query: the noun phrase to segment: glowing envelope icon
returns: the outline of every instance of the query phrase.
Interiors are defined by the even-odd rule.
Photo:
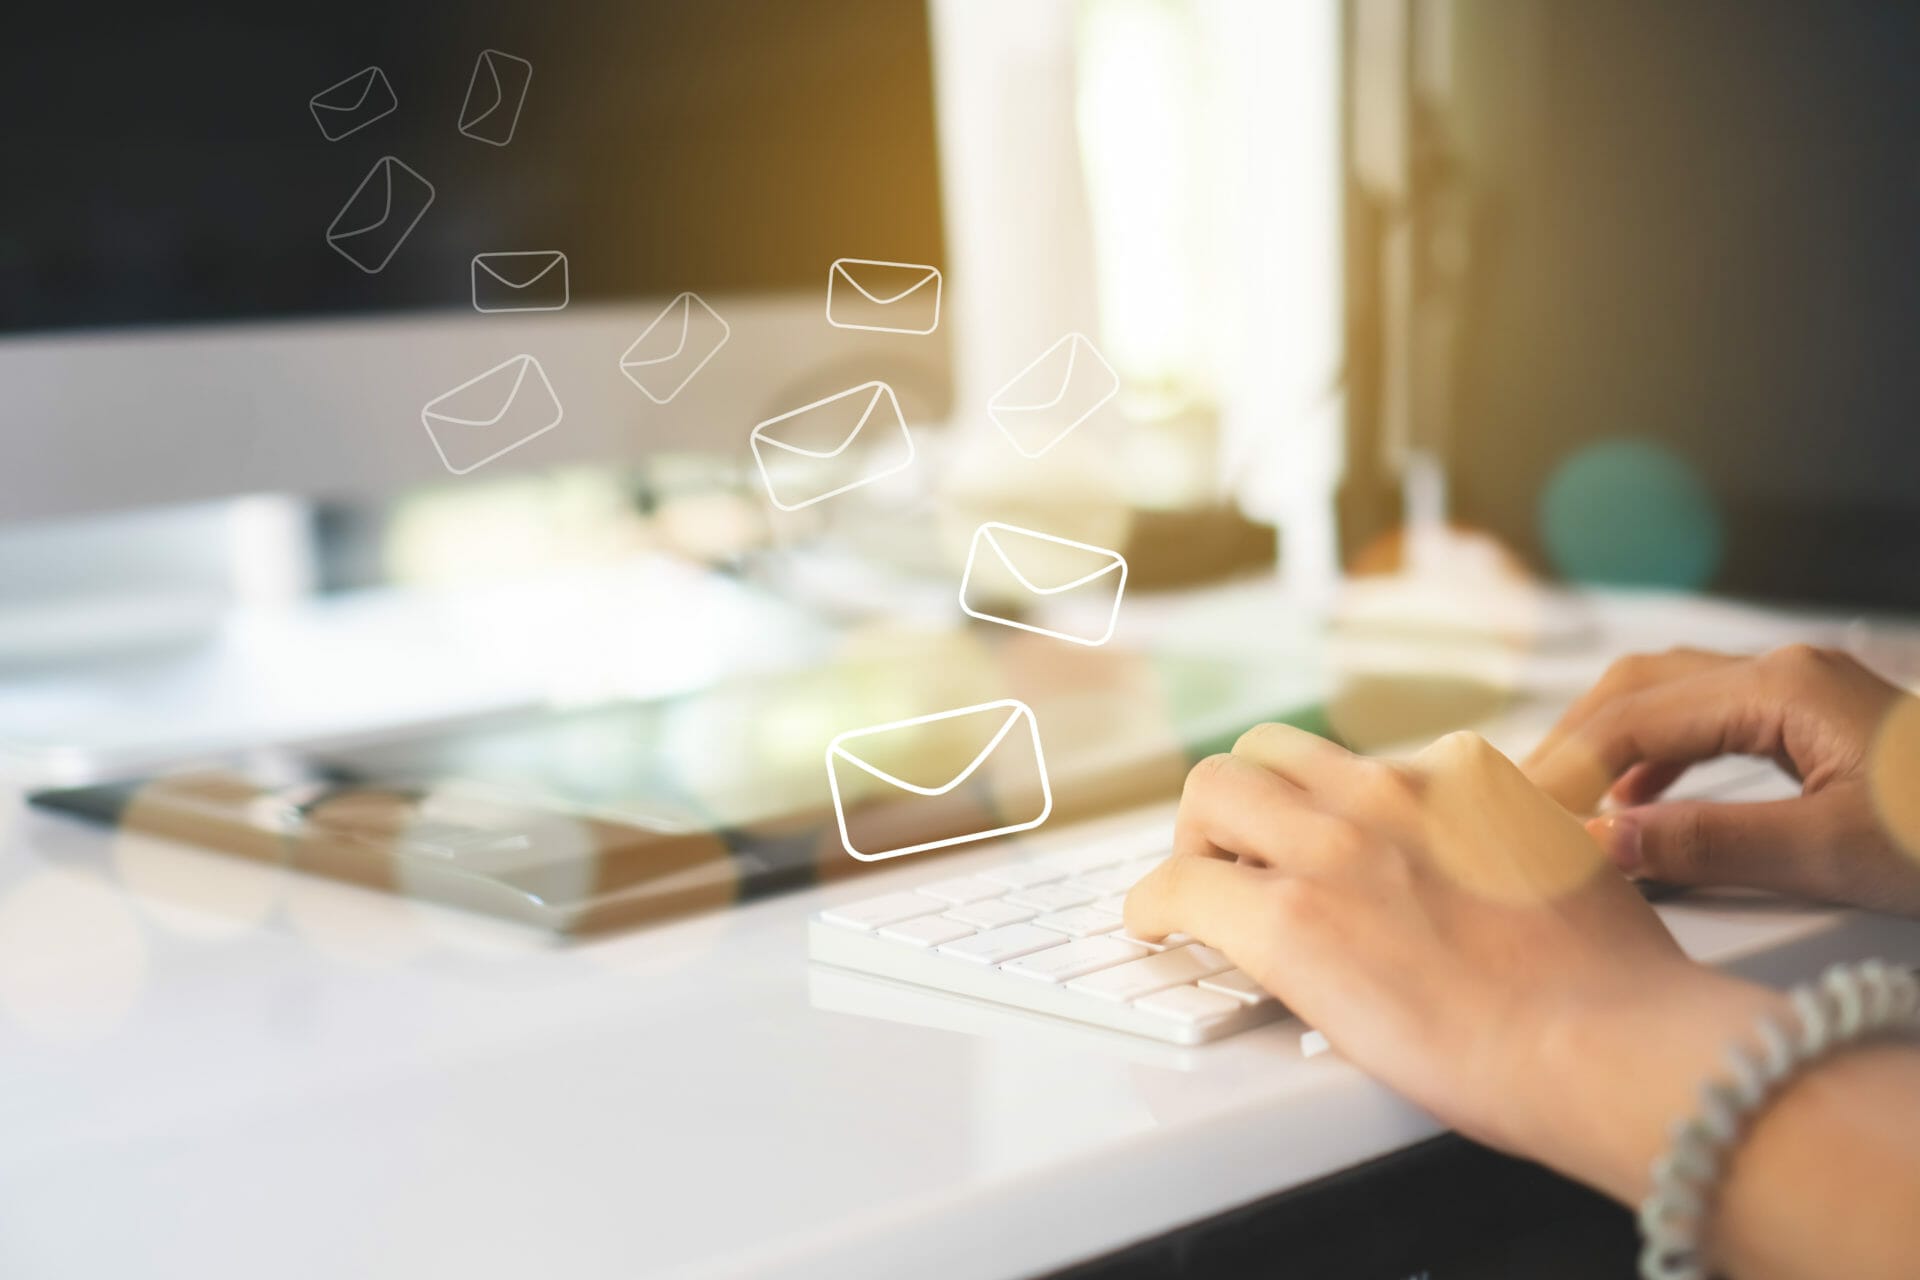
[[[374,275],[385,268],[435,199],[434,187],[424,177],[393,156],[379,158],[326,231],[326,243],[361,270]]]
[[[728,341],[731,326],[696,293],[682,292],[647,327],[620,358],[621,373],[657,404],[667,404],[697,375]]]
[[[511,143],[524,104],[532,73],[532,64],[528,60],[489,48],[478,56],[458,122],[459,133],[497,147]]]
[[[841,733],[825,750],[828,779],[843,845],[856,860],[874,861],[1001,836],[1039,827],[1051,813],[1052,799],[1037,723],[1031,708],[1016,699],[1003,699]],[[950,768],[949,760],[965,761],[958,769]]]
[[[509,359],[430,401],[422,411],[422,422],[447,468],[455,474],[466,474],[556,427],[563,418],[563,409],[541,365],[535,357],[523,353]]]
[[[476,254],[471,261],[472,302],[476,310],[483,312],[551,311],[565,308],[570,297],[567,255],[558,251],[511,251]]]
[[[749,442],[774,506],[785,511],[796,510],[891,476],[911,466],[916,452],[893,389],[885,382],[871,381],[827,397],[756,425]]]
[[[1056,342],[1003,386],[989,401],[987,413],[1023,456],[1035,459],[1048,451],[1117,395],[1120,385],[1118,376],[1085,335],[1072,332]]]
[[[1114,633],[1127,576],[1127,562],[1118,552],[999,522],[989,522],[976,529],[960,590],[961,608],[968,616],[1087,646],[1103,645]],[[1098,626],[1054,630],[1017,619],[1016,606],[1037,605],[1084,605],[1089,619],[1099,619]]]
[[[397,98],[383,71],[377,66],[370,66],[312,96],[309,103],[310,109],[324,137],[329,141],[338,141],[393,113],[398,108]]]
[[[942,281],[941,272],[932,266],[876,260],[841,258],[830,267],[826,319],[837,328],[916,335],[931,334],[938,326]]]

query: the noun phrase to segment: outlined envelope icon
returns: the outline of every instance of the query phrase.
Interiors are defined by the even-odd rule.
[[[843,845],[856,860],[873,861],[1030,830],[1045,822],[1053,803],[1036,719],[1030,707],[1017,699],[1003,699],[842,733],[830,742],[825,753],[828,779]]]
[[[731,333],[729,324],[697,294],[683,291],[649,325],[620,358],[621,372],[658,405],[671,401],[726,343]]]
[[[1018,373],[989,400],[988,413],[1021,454],[1035,459],[1051,449],[1117,394],[1121,383],[1115,372],[1085,335],[1070,332]]]
[[[458,129],[465,136],[496,146],[505,146],[512,140],[531,79],[533,65],[525,59],[489,48],[478,56],[459,118]]]
[[[838,328],[920,335],[931,334],[938,326],[942,282],[941,272],[933,266],[842,257],[831,264],[826,311],[827,322]]]
[[[471,263],[472,297],[475,309],[482,312],[549,311],[563,309],[569,301],[570,289],[567,257],[559,251],[511,251],[476,254]]]
[[[381,68],[369,66],[313,96],[310,100],[310,109],[324,137],[329,141],[339,141],[397,110],[397,98]]]
[[[814,402],[756,425],[749,442],[774,506],[791,512],[890,476],[913,465],[915,447],[893,390],[886,382],[872,381]]]
[[[372,274],[382,271],[434,201],[434,188],[427,180],[395,157],[385,156],[378,160],[336,216],[325,235],[328,244],[364,272]]]
[[[422,421],[445,466],[456,475],[465,474],[558,426],[564,411],[541,365],[535,357],[523,353],[510,358],[429,402],[422,411]]]
[[[1129,568],[1119,552],[999,522],[987,522],[976,529],[959,593],[961,607],[968,616],[1087,646],[1103,645],[1114,633]],[[1015,619],[1015,606],[1036,604],[1087,609],[1086,617],[1103,619],[1098,626],[1058,631]]]

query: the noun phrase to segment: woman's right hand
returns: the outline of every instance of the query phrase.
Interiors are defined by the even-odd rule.
[[[1603,795],[1611,795],[1617,810],[1589,820],[1589,829],[1621,868],[1633,874],[1675,883],[1743,885],[1920,917],[1920,702],[1842,653],[1797,644],[1753,658],[1686,650],[1622,659],[1568,711],[1524,765],[1529,777],[1573,812],[1590,815]],[[1658,800],[1690,765],[1728,754],[1770,758],[1802,784],[1801,796],[1769,803]]]

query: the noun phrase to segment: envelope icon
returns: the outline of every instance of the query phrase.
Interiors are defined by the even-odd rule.
[[[1036,458],[1047,452],[1117,394],[1120,384],[1117,375],[1086,336],[1072,332],[1056,342],[994,394],[988,405],[988,414],[1024,457]]]
[[[447,468],[454,474],[466,474],[555,427],[562,420],[563,409],[540,363],[532,355],[522,354],[513,357],[434,399],[422,411],[422,422]]]
[[[1032,710],[1020,700],[1004,699],[841,733],[825,750],[828,779],[843,845],[856,860],[873,861],[1025,831],[1041,825],[1051,813],[1052,799],[1037,723]]]
[[[886,382],[872,381],[814,402],[756,425],[749,441],[774,505],[784,511],[796,510],[906,470],[914,461],[914,445],[892,388]]]
[[[938,323],[942,279],[940,271],[932,266],[877,260],[846,258],[835,260],[830,269],[826,316],[828,322],[838,328],[920,335],[933,333]]]
[[[476,310],[483,312],[549,311],[563,309],[568,303],[570,294],[567,257],[559,251],[514,251],[478,254],[471,261],[472,300]]]
[[[478,56],[459,118],[458,129],[465,136],[496,146],[505,146],[512,140],[531,79],[532,65],[525,59],[488,48]]]
[[[382,70],[377,66],[369,66],[310,98],[310,109],[324,137],[329,141],[339,141],[397,110],[397,98]]]
[[[327,243],[360,269],[370,274],[381,272],[433,202],[435,191],[427,180],[395,157],[387,156],[377,161],[329,226],[326,235]]]
[[[726,343],[731,333],[729,324],[695,293],[683,291],[655,318],[620,358],[620,371],[658,405],[671,401]]]
[[[976,529],[960,589],[960,605],[968,616],[1087,646],[1097,646],[1112,638],[1129,568],[1119,552],[1000,522],[988,522]],[[1038,605],[1086,609],[1087,624],[1068,630],[1055,630],[1018,620],[1020,607]]]

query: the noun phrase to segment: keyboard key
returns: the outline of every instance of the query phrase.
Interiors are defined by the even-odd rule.
[[[1151,941],[1140,938],[1123,931],[1120,936],[1126,940],[1153,952],[1161,952],[1189,945],[1192,941],[1191,937],[1182,933],[1171,934],[1162,940]]]
[[[945,916],[921,916],[879,929],[880,937],[920,947],[933,947],[971,935],[976,931],[974,927]]]
[[[955,904],[964,904],[998,897],[1006,892],[1006,886],[981,877],[969,876],[949,879],[921,886],[918,892]]]
[[[1015,905],[1029,907],[1041,912],[1060,911],[1088,904],[1102,895],[1071,880],[1035,886],[1009,895],[1006,900]]]
[[[1118,917],[1124,915],[1124,904],[1127,896],[1123,893],[1103,898],[1091,904],[1092,909],[1102,911]]]
[[[1057,931],[1072,937],[1087,937],[1121,929],[1121,921],[1112,915],[1088,906],[1038,916],[1033,921],[1036,925]],[[1139,954],[1145,954],[1145,948],[1136,948]]]
[[[1231,967],[1224,956],[1210,948],[1192,944],[1171,949],[1077,979],[1070,984],[1070,989],[1116,1002],[1130,1002],[1165,988],[1191,983]],[[967,946],[969,940],[949,946]]]
[[[1107,842],[1099,844],[1049,853],[1035,860],[1061,871],[1062,875],[1070,875],[1116,864],[1141,855],[1142,850],[1137,842]]]
[[[1207,970],[1209,976],[1225,971],[1233,967],[1232,963],[1221,951],[1198,943],[1190,942],[1184,949],[1192,953],[1189,959],[1212,966]]]
[[[1002,899],[990,899],[955,907],[945,913],[946,918],[964,923],[976,929],[986,930],[1031,920],[1038,914],[1031,908],[1017,906]]]
[[[902,892],[869,899],[822,911],[821,918],[835,925],[865,931],[869,931],[917,916],[934,914],[943,910],[944,904],[938,900],[916,893]]]
[[[1060,983],[1132,960],[1143,954],[1138,948],[1108,937],[1093,937],[1040,951],[1002,965],[1002,972],[1045,982]]]
[[[1189,1025],[1211,1020],[1239,1010],[1243,1005],[1232,996],[1203,989],[1196,985],[1184,985],[1161,990],[1135,1001],[1133,1007],[1139,1010],[1172,1019],[1177,1022]]]
[[[1064,944],[1063,935],[1023,922],[983,932],[939,947],[940,954],[978,964],[995,965],[1047,948]]]
[[[1068,874],[1065,869],[1036,861],[1020,861],[982,872],[981,877],[1017,890],[1062,879]]]
[[[1164,859],[1156,858],[1132,860],[1115,866],[1084,873],[1079,878],[1080,883],[1093,888],[1104,894],[1123,894],[1147,874]]]
[[[1246,1005],[1260,1004],[1275,998],[1258,986],[1245,972],[1235,968],[1200,980],[1199,984],[1201,988],[1229,996]]]

